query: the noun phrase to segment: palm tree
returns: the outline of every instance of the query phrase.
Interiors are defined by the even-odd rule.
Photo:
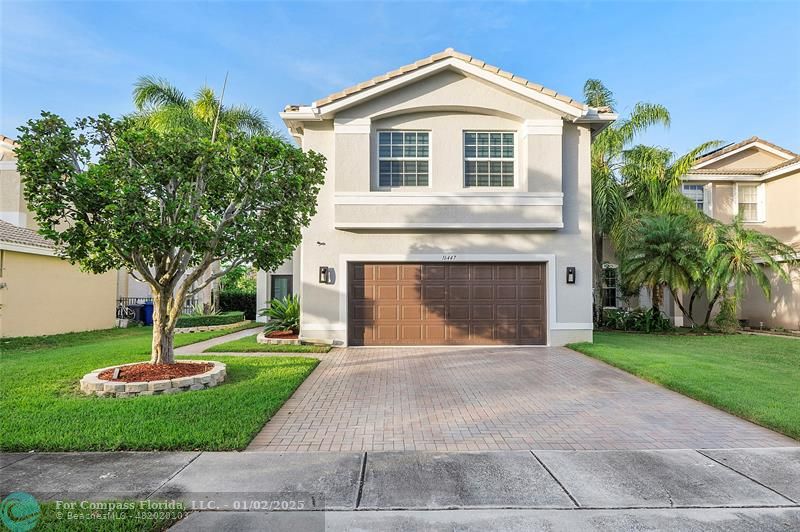
[[[660,105],[639,102],[635,105],[633,110],[629,116],[616,122],[605,129],[593,140],[591,156],[592,187],[593,238],[595,249],[595,287],[600,285],[599,276],[602,270],[604,236],[609,234],[613,226],[626,209],[625,195],[619,171],[624,150],[641,134],[650,127],[656,125],[670,126],[670,115],[666,108]],[[588,79],[584,86],[585,103],[593,107],[607,108],[612,111],[616,110],[612,92],[598,79]]]
[[[235,131],[247,134],[273,134],[268,122],[261,112],[256,109],[245,106],[225,106],[210,87],[204,86],[197,91],[193,100],[189,98],[165,79],[151,76],[143,76],[138,79],[134,86],[133,99],[139,117],[148,121],[151,126],[159,130],[174,129],[192,130],[199,134],[211,137],[215,135],[231,133]]]
[[[767,299],[771,294],[771,284],[766,274],[767,270],[772,270],[781,280],[789,281],[788,269],[784,265],[797,263],[795,250],[770,235],[744,227],[740,216],[736,216],[730,225],[717,223],[707,242],[708,248],[706,259],[709,266],[708,292],[710,299],[703,326],[707,326],[714,305],[720,297],[724,298],[731,297],[737,310],[744,293],[748,278],[753,278]]]
[[[703,257],[699,235],[694,229],[694,222],[689,216],[681,214],[652,214],[641,219],[635,231],[629,236],[629,240],[621,251],[620,273],[626,285],[635,287],[646,286],[651,290],[653,308],[658,310],[662,302],[664,286],[669,288],[675,302],[685,316],[687,314],[677,294],[678,290],[686,290],[697,281],[703,266]]]

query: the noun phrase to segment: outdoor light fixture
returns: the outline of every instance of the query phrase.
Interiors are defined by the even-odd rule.
[[[575,284],[576,280],[576,268],[574,267],[567,267],[566,270],[566,283],[569,284]]]
[[[322,284],[328,284],[329,282],[329,267],[323,266],[322,265],[319,269],[319,283]]]

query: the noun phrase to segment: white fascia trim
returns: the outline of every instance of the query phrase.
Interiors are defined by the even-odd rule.
[[[445,222],[444,223],[424,222],[335,222],[335,229],[426,229],[449,230],[468,230],[472,229],[495,230],[525,230],[546,229],[550,230],[561,229],[564,227],[563,222],[547,222],[495,223]]]
[[[532,206],[536,205],[553,206],[563,205],[563,192],[522,193],[470,194],[446,193],[409,193],[377,192],[375,193],[336,193],[334,201],[336,205],[474,205],[497,206]]]
[[[347,295],[348,277],[348,262],[409,262],[413,263],[426,262],[446,263],[461,262],[542,262],[546,263],[547,275],[547,309],[548,314],[547,325],[548,332],[546,345],[551,345],[550,330],[576,330],[583,329],[592,330],[594,326],[590,323],[557,322],[557,299],[556,254],[530,254],[526,253],[510,254],[440,253],[442,254],[342,254],[339,258],[339,270],[337,277],[339,296],[339,309],[340,323],[347,324],[348,299]],[[443,260],[443,256],[451,257],[456,256],[455,260]]]
[[[779,176],[796,171],[800,171],[800,161],[774,170],[765,172],[762,176],[765,179],[767,179]]]
[[[420,68],[374,86],[319,107],[318,112],[320,116],[328,117],[343,109],[371,98],[384,91],[389,91],[449,68],[455,69],[474,77],[479,78],[557,110],[570,117],[577,118],[584,116],[587,112],[559,100],[479,67],[451,57]]]
[[[765,179],[765,175],[739,174],[688,174],[682,178],[682,181],[700,182],[723,181],[735,181],[756,182],[760,182]]]
[[[0,242],[0,248],[1,250],[46,256],[57,257],[57,254],[55,250],[41,247],[22,244],[6,242]]]
[[[543,119],[529,119],[524,121],[522,129],[523,136],[536,135],[563,135],[563,120],[557,119],[553,120]]]
[[[9,160],[5,161],[0,161],[0,170],[10,170],[15,171],[17,168],[17,161],[15,160]]]
[[[697,165],[694,168],[700,169],[714,162],[728,157],[750,148],[755,147],[779,156],[787,160],[792,159],[794,156],[788,154],[782,151],[757,141],[754,141],[729,152],[724,153],[712,158]]]
[[[370,118],[357,118],[355,119],[334,119],[334,132],[337,134],[371,134],[371,122]]]
[[[780,263],[787,262],[793,260],[800,260],[800,251],[791,256],[789,256],[788,259],[777,255],[771,257],[771,259],[775,261]],[[758,264],[763,264],[767,262],[760,258],[757,258],[753,261]]]

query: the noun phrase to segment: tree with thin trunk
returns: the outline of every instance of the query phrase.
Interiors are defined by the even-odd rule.
[[[174,364],[173,342],[175,325],[186,299],[237,266],[248,263],[268,272],[289,258],[301,239],[301,230],[316,212],[316,198],[324,179],[325,163],[323,155],[303,151],[257,127],[244,127],[239,110],[229,115],[217,99],[207,108],[193,104],[188,109],[207,109],[201,113],[185,113],[176,105],[143,105],[138,115],[114,119],[106,115],[78,120],[73,126],[57,115],[45,112],[19,129],[18,168],[23,177],[24,195],[44,235],[55,243],[62,257],[94,274],[124,267],[151,287],[154,303],[151,364]],[[205,275],[210,265],[218,260],[227,267],[212,275]],[[159,102],[157,93],[144,91],[140,102]]]
[[[708,250],[706,258],[708,266],[707,292],[710,296],[703,325],[707,327],[715,304],[721,298],[731,298],[734,306],[734,310],[738,309],[745,292],[748,280],[752,278],[767,299],[771,296],[771,284],[766,272],[771,271],[784,282],[790,281],[788,268],[797,264],[797,252],[790,246],[783,243],[770,235],[744,227],[740,216],[736,216],[730,224],[717,223],[707,239]]]
[[[647,215],[638,224],[636,232],[631,234],[622,254],[620,272],[623,280],[627,285],[649,287],[651,291],[653,308],[659,310],[665,287],[669,289],[677,306],[686,314],[678,294],[678,290],[686,290],[696,282],[704,265],[700,237],[694,229],[693,221],[687,216],[680,214]]]
[[[591,154],[593,237],[595,255],[594,260],[595,286],[599,287],[601,283],[604,241],[627,208],[623,178],[620,171],[624,151],[643,133],[649,128],[655,125],[670,126],[670,117],[668,110],[660,105],[641,102],[636,104],[628,117],[618,120],[598,134],[592,143]],[[593,107],[604,108],[615,111],[615,103],[613,94],[599,79],[588,79],[584,86],[585,103]],[[595,297],[600,298],[599,289]],[[599,300],[595,303],[600,306]]]

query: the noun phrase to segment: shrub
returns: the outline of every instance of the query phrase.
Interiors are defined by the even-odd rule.
[[[244,312],[239,311],[231,311],[222,313],[209,315],[192,316],[184,315],[177,319],[176,327],[181,328],[222,325],[237,323],[245,320]]]
[[[714,320],[714,321],[722,333],[733,333],[738,331],[739,327],[739,322],[736,315],[737,307],[735,299],[732,297],[725,297],[720,304],[720,310]]]
[[[256,318],[256,292],[243,290],[229,289],[219,292],[219,306],[222,311],[243,311],[246,319],[253,320]]]
[[[299,297],[296,295],[284,297],[282,300],[274,299],[270,302],[268,308],[261,311],[260,315],[266,316],[270,318],[265,327],[265,332],[282,331],[292,330],[295,334],[299,333],[300,310]]]
[[[601,321],[601,326],[611,329],[629,331],[643,332],[645,333],[671,331],[673,327],[669,319],[660,311],[656,309],[650,308],[645,310],[641,309],[627,310],[629,309],[612,309],[604,310]]]

